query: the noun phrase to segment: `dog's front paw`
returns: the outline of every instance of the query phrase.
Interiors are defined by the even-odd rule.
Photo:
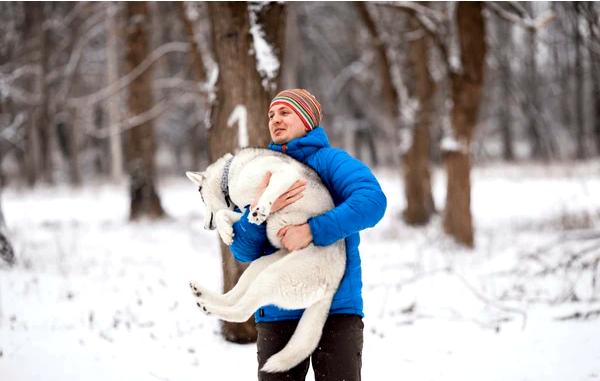
[[[262,224],[267,218],[269,216],[271,205],[263,205],[259,204],[252,210],[248,216],[248,218],[250,222],[258,225]]]
[[[217,219],[217,230],[223,242],[228,246],[232,244],[234,235],[232,225],[223,220]]]
[[[228,214],[229,210],[225,210],[221,209],[223,210],[219,210],[215,216],[216,223],[219,234],[224,243],[228,246],[233,242],[233,227],[229,218]]]

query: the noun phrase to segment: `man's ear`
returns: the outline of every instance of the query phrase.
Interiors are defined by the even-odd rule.
[[[204,173],[187,171],[186,174],[187,177],[193,182],[198,185],[202,185],[205,179],[205,177]]]

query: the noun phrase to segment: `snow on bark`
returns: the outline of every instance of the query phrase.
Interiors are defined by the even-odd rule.
[[[237,105],[232,112],[229,117],[227,121],[227,127],[233,127],[237,122],[238,126],[238,145],[240,149],[244,148],[249,146],[249,138],[247,126],[247,108],[243,105]]]
[[[250,31],[253,42],[253,49],[249,53],[255,55],[256,59],[257,70],[262,79],[261,83],[264,89],[268,91],[273,91],[275,84],[274,80],[277,76],[280,65],[279,61],[272,47],[265,38],[263,27],[257,20],[257,14],[262,8],[264,4],[262,3],[255,4],[251,3],[248,7],[249,11],[250,27]]]
[[[442,151],[447,152],[457,152],[465,154],[469,153],[468,146],[464,141],[457,139],[452,135],[447,135],[443,137],[440,144]]]

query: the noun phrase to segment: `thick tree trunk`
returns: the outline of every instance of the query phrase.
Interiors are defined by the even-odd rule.
[[[412,146],[405,155],[404,161],[405,194],[407,202],[407,207],[403,212],[404,220],[410,225],[421,225],[427,223],[435,209],[431,189],[430,162],[429,158],[430,146],[430,131],[433,121],[435,84],[432,78],[428,67],[429,55],[429,36],[424,33],[422,37],[411,41],[409,48],[409,56],[416,88],[416,96],[419,101],[418,112],[412,134]],[[412,15],[410,23],[413,30],[418,28],[418,23]]]
[[[262,86],[262,79],[257,70],[256,58],[248,53],[253,49],[250,27],[249,11],[247,3],[216,3],[208,3],[208,8],[212,25],[213,48],[219,69],[219,76],[212,113],[213,122],[209,132],[209,160],[212,162],[227,152],[235,153],[240,147],[238,133],[246,133],[240,128],[247,128],[248,142],[250,146],[265,147],[270,141],[267,124],[267,109],[273,92]],[[283,37],[284,6],[280,4],[270,3],[263,6],[257,19],[281,63],[281,52]],[[221,244],[221,252],[223,260],[223,289],[226,293],[236,284],[245,267],[235,261],[227,246]],[[226,339],[233,342],[248,342],[256,340],[256,334],[253,317],[247,323],[235,323],[223,322],[222,329]],[[233,111],[239,107],[245,108],[247,117],[245,123],[241,119],[235,126],[228,126],[228,121]]]
[[[445,160],[447,172],[447,193],[444,217],[444,225],[445,231],[461,243],[472,248],[474,244],[474,239],[472,218],[470,206],[471,199],[470,178],[470,144],[476,126],[483,86],[486,50],[485,31],[485,22],[482,12],[482,2],[459,2],[456,11],[458,35],[462,73],[451,73],[451,89],[453,104],[451,115],[451,122],[454,135],[459,145],[458,149],[446,151]]]
[[[127,169],[130,181],[130,194],[131,200],[130,219],[135,220],[143,217],[158,218],[165,216],[155,186],[155,167],[154,158],[156,147],[154,131],[152,121],[150,120],[128,130],[127,137]],[[147,2],[127,2],[127,50],[126,54],[127,72],[131,71],[143,61],[148,56],[148,27],[150,20]],[[128,97],[127,101],[130,117],[142,114],[153,106],[152,88],[151,84],[152,80],[151,71],[148,69],[128,86]]]

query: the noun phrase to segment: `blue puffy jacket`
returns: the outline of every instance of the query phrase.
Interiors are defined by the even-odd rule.
[[[383,216],[386,208],[387,200],[376,179],[367,166],[340,149],[330,147],[327,136],[323,128],[317,127],[302,137],[294,139],[285,145],[270,144],[269,148],[275,151],[283,152],[307,165],[317,172],[333,198],[335,208],[321,215],[310,218],[308,222],[313,236],[313,243],[318,246],[325,246],[345,238],[347,258],[345,273],[332,303],[330,314],[353,314],[363,316],[361,261],[358,248],[360,240],[359,231],[375,225]],[[243,262],[253,261],[261,256],[270,254],[275,251],[268,241],[266,235],[266,226],[250,224],[247,218],[249,208],[245,208],[243,217],[233,225],[234,237],[231,250],[237,260]],[[255,318],[257,322],[299,319],[304,310],[285,310],[272,305],[261,307],[256,313]]]

